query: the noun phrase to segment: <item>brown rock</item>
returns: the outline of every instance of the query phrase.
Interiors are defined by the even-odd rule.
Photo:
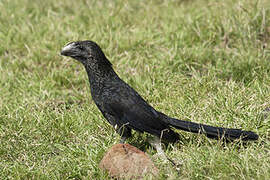
[[[150,174],[157,176],[159,172],[149,157],[143,152],[135,147],[128,144],[116,144],[107,152],[101,161],[99,165],[100,168],[107,171],[111,177],[118,178],[142,179],[145,175]]]

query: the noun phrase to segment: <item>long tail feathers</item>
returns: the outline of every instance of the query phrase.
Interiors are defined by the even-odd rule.
[[[243,131],[239,129],[234,129],[217,127],[209,126],[210,125],[199,124],[192,122],[180,120],[168,117],[167,118],[169,119],[167,119],[171,126],[175,127],[175,128],[190,132],[196,133],[200,133],[204,134],[208,137],[214,139],[223,139],[223,138],[228,141],[232,141],[238,139],[240,139],[244,141],[252,140],[256,140],[258,139],[258,135],[256,133],[249,131]]]

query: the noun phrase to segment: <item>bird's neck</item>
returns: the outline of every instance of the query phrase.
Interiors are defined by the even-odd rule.
[[[98,64],[90,64],[92,65],[87,64],[86,63],[85,68],[87,72],[91,88],[91,90],[93,89],[97,90],[103,88],[106,83],[109,82],[113,81],[114,79],[118,78],[117,74],[116,74],[111,65],[112,64],[100,64],[96,63]]]

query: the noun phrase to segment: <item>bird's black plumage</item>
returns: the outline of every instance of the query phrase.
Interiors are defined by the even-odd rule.
[[[161,138],[169,142],[176,142],[179,138],[178,134],[173,131],[171,127],[195,133],[202,133],[210,138],[219,139],[223,138],[227,140],[241,139],[244,140],[258,140],[258,135],[250,131],[243,131],[239,129],[235,129],[216,127],[175,119],[168,116],[156,110],[151,106],[131,87],[118,77],[112,67],[112,65],[106,57],[99,46],[94,41],[79,41],[75,42],[68,43],[62,50],[61,55],[72,57],[83,64],[85,68],[89,78],[92,98],[99,109],[111,125],[115,127],[120,135],[124,138],[130,137],[132,129],[142,132],[146,132]]]

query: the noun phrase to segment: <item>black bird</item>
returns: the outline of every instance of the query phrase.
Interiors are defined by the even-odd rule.
[[[117,132],[121,135],[121,142],[124,142],[126,138],[131,137],[131,129],[141,132],[147,132],[167,142],[175,142],[179,139],[179,135],[170,128],[172,127],[194,133],[201,133],[206,135],[207,137],[215,139],[222,139],[228,141],[232,141],[236,139],[240,139],[244,141],[251,140],[258,140],[258,135],[250,131],[243,131],[239,129],[234,129],[211,126],[172,118],[156,110],[150,105],[131,87],[121,79],[119,77],[112,68],[112,65],[106,57],[99,46],[93,41],[85,40],[87,41],[82,41],[72,42],[68,44],[62,49],[61,54],[62,55],[71,57],[77,60],[83,64],[85,68],[89,78],[92,98],[99,109],[111,125],[116,128]]]

